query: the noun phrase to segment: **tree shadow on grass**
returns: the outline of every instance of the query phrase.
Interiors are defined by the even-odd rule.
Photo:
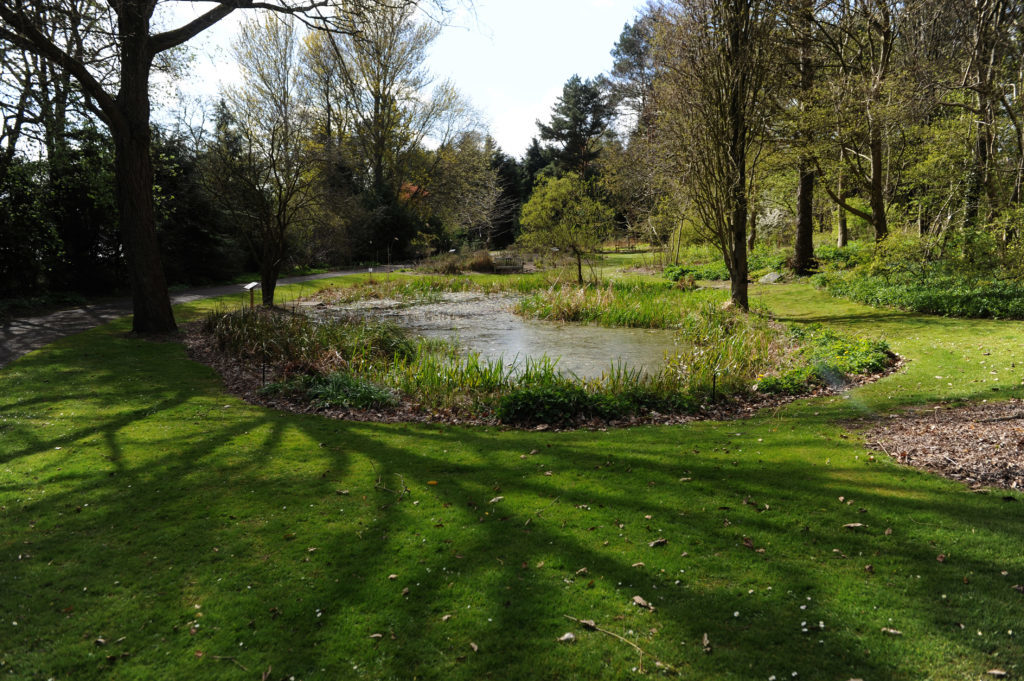
[[[781,678],[797,670],[802,678],[917,678],[923,668],[937,678],[962,678],[1024,653],[1012,638],[998,638],[1018,617],[1013,584],[1024,581],[1018,534],[1022,506],[893,466],[860,462],[858,444],[822,438],[839,432],[808,411],[738,423],[643,428],[612,432],[532,433],[433,426],[350,423],[272,412],[223,397],[209,373],[181,357],[167,359],[153,374],[103,376],[107,396],[133,391],[145,404],[112,403],[53,438],[14,428],[17,456],[5,458],[3,548],[0,558],[0,608],[20,624],[9,629],[0,651],[15,675],[87,678],[182,677],[249,679],[272,667],[270,678],[624,678],[641,660],[622,641],[580,628],[563,616],[591,619],[645,648],[647,670],[659,659],[696,678]],[[115,360],[99,353],[86,365],[61,356],[64,366],[89,370],[33,398],[55,410],[69,407],[64,391],[83,394],[79,382]],[[576,632],[573,646],[554,642],[565,631]],[[653,613],[632,603],[636,594],[655,605]],[[54,442],[76,453],[54,457]],[[881,627],[900,629],[904,636],[886,636]]]

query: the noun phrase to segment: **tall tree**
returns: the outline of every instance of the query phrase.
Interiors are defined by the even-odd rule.
[[[796,232],[792,265],[796,274],[803,276],[810,273],[814,265],[813,225],[814,221],[813,209],[815,180],[816,176],[813,159],[805,148],[798,156],[797,163],[798,184],[796,199]],[[814,0],[798,0],[790,17],[792,32],[795,38],[797,56],[796,63],[796,98],[800,115],[806,109],[807,101],[812,95],[815,73],[815,66],[812,54],[813,43],[811,35],[813,24]],[[802,135],[807,136],[806,125],[800,126]]]
[[[574,75],[564,84],[562,94],[552,108],[551,118],[547,124],[536,121],[543,141],[555,143],[554,157],[559,170],[563,172],[574,172],[588,179],[593,173],[592,164],[599,154],[599,141],[609,127],[614,110],[599,84],[591,79],[584,81],[578,75]]]
[[[109,58],[117,77],[107,81],[77,54],[76,45],[64,36],[48,34],[45,8],[54,14],[62,11],[62,0],[41,0],[35,4],[15,0],[0,0],[0,39],[45,59],[63,74],[70,74],[79,84],[111,131],[115,147],[115,169],[121,236],[126,253],[133,300],[133,329],[138,332],[167,332],[176,328],[161,262],[155,226],[150,120],[150,78],[157,56],[181,45],[238,9],[257,8],[300,16],[309,24],[326,30],[353,33],[353,19],[381,5],[414,4],[414,0],[354,0],[337,4],[331,0],[283,0],[279,2],[256,0],[232,0],[220,2],[185,24],[168,30],[154,30],[153,17],[159,0],[108,0],[103,19],[87,26],[84,37],[102,41],[109,37]]]
[[[657,72],[654,45],[660,13],[656,6],[650,6],[631,23],[625,25],[611,53],[614,61],[608,76],[610,86],[611,104],[631,116],[636,128],[645,128],[652,114],[649,105]]]
[[[720,250],[731,275],[731,301],[742,310],[748,310],[748,278],[747,232],[751,190],[769,111],[768,91],[773,74],[772,40],[777,22],[773,6],[766,0],[676,0],[666,8],[666,24],[658,45],[665,73],[660,85],[661,125],[667,153],[675,159],[684,178],[698,229]]]
[[[260,269],[262,303],[266,306],[273,306],[277,280],[284,262],[290,233],[303,222],[311,218],[316,202],[319,164],[312,163],[308,153],[309,130],[300,88],[297,27],[294,20],[271,14],[244,22],[232,48],[242,76],[241,84],[226,91],[226,105],[221,111],[218,122],[218,138],[210,156],[209,183],[220,197],[220,202],[250,249]]]
[[[899,0],[830,0],[814,13],[814,36],[824,58],[820,71],[827,75],[818,91],[823,111],[817,136],[838,148],[843,180],[867,197],[868,209],[864,210],[848,201],[849,193],[843,197],[825,182],[821,185],[835,203],[873,226],[876,240],[881,241],[889,234],[887,204],[896,191],[897,177],[891,173],[890,159],[899,156],[909,139],[903,133],[921,106],[915,103],[912,84],[900,68],[902,29],[908,12],[907,4]],[[834,155],[830,149],[817,154],[817,162]]]

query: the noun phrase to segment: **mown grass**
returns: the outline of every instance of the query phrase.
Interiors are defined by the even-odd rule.
[[[189,360],[179,345],[133,339],[122,322],[66,339],[0,370],[0,672],[9,678],[138,679],[341,679],[620,679],[637,677],[637,652],[617,639],[578,627],[563,616],[591,619],[645,648],[645,670],[658,658],[693,679],[837,678],[896,679],[981,679],[990,668],[1021,674],[1020,594],[1010,587],[1024,582],[1020,534],[1024,497],[998,492],[983,494],[885,461],[869,462],[861,440],[842,423],[939,400],[1020,396],[1022,323],[960,321],[865,308],[798,285],[754,288],[754,296],[781,318],[883,336],[910,361],[903,372],[843,396],[803,401],[750,420],[599,432],[529,432],[427,425],[349,423],[268,411],[227,396],[212,371]],[[653,613],[630,603],[635,594],[655,604]],[[566,630],[576,632],[576,644],[555,643]]]

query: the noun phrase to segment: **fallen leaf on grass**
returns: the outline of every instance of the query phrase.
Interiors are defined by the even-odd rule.
[[[587,567],[583,567],[578,570],[574,573],[578,576],[580,576],[587,575],[589,571]]]
[[[579,620],[579,622],[585,629],[592,630],[596,630],[597,628],[595,621],[591,620]]]
[[[410,591],[408,587],[406,587],[402,589],[401,596],[403,596],[403,597],[408,595]]]
[[[652,548],[654,547],[666,545],[669,541],[665,538],[659,538],[649,542],[648,546]]]
[[[504,500],[504,496],[496,496],[489,501],[490,504],[496,504]]]
[[[381,633],[376,633],[369,635],[369,638],[377,640],[379,640],[383,639],[383,634]]]
[[[388,580],[394,581],[395,580],[398,578],[398,575],[393,573],[388,576]]]
[[[1021,585],[1017,584],[1019,585],[1015,585],[1011,588],[1021,593],[1024,593],[1024,585]]]
[[[998,678],[1003,678],[1008,676],[1007,672],[1003,670],[999,669],[991,669],[987,671],[988,675]]]
[[[470,642],[470,646],[474,653],[478,652],[478,645],[474,642]]]
[[[943,563],[947,560],[945,554],[940,553],[937,557],[936,560],[941,563]]]
[[[451,614],[447,614],[443,616],[442,615],[441,621],[443,622],[447,622],[452,616]]]
[[[557,639],[558,642],[565,643],[573,643],[576,637],[573,633],[567,632]]]
[[[712,649],[710,643],[709,637],[707,633],[704,633],[702,639],[702,644],[704,653],[710,653]]]
[[[646,609],[652,612],[655,611],[655,607],[639,595],[635,595],[632,599],[632,602],[639,607]]]
[[[645,567],[645,563],[641,562],[635,562],[637,563],[633,563],[631,567],[636,568],[641,568]]]
[[[848,529],[857,529],[865,527],[866,526],[862,523],[850,523],[843,525],[843,528]]]
[[[902,632],[896,629],[888,627],[884,627],[880,629],[882,633],[893,636],[902,636]]]
[[[883,533],[887,536],[891,536],[893,532],[892,528],[886,528],[885,532]]]

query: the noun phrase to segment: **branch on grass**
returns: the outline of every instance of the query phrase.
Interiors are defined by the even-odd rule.
[[[211,655],[210,658],[215,660],[230,661],[236,665],[244,671],[248,672],[249,670],[237,660],[237,658],[229,656],[225,656]]]
[[[643,659],[645,654],[654,659],[656,667],[673,674],[679,674],[679,671],[672,666],[663,662],[657,658],[648,654],[645,650],[635,643],[616,633],[602,628],[598,626],[591,620],[582,620],[568,615],[564,615],[565,618],[582,626],[586,629],[598,632],[614,638],[628,645],[637,651],[640,657],[639,666],[640,675],[644,673],[643,664]]]

